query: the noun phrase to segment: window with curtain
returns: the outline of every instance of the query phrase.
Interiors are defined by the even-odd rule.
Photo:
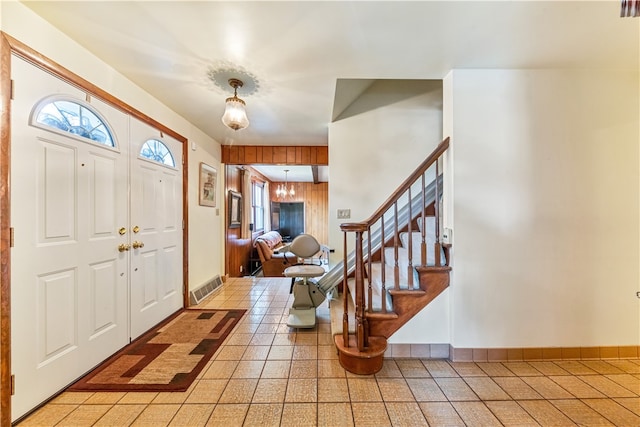
[[[264,183],[256,181],[252,181],[252,222],[254,225],[253,231],[264,231],[264,220],[265,216],[264,197]]]

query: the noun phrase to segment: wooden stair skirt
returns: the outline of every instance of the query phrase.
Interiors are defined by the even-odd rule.
[[[410,290],[405,287],[397,290],[392,289],[388,291],[392,298],[392,308],[385,313],[374,311],[365,313],[369,327],[369,345],[362,351],[358,351],[357,340],[355,333],[355,308],[352,300],[348,300],[349,322],[349,343],[345,345],[342,333],[343,303],[341,294],[339,298],[330,301],[332,334],[338,351],[340,364],[348,371],[356,374],[367,375],[378,372],[382,367],[383,359],[387,346],[387,339],[440,294],[449,286],[449,274],[452,268],[448,266],[416,267],[419,284],[419,288]],[[377,289],[373,294],[380,298],[381,290]],[[373,280],[372,287],[380,286]]]

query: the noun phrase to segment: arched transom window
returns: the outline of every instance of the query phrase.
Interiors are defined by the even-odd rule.
[[[170,151],[166,145],[162,142],[158,140],[154,139],[150,139],[145,142],[142,147],[140,151],[140,156],[146,159],[148,159],[168,166],[175,167],[175,162],[173,157]]]
[[[115,147],[115,142],[111,132],[105,121],[94,111],[88,106],[71,99],[54,98],[41,103],[35,115],[35,124],[42,128],[55,130],[69,133],[98,143],[110,147]]]

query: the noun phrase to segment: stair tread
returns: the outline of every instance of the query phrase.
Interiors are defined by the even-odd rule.
[[[398,233],[398,264],[402,267],[406,267],[409,262],[408,250],[411,246],[412,257],[411,255],[412,266],[417,266],[422,265],[422,235],[421,231],[412,231],[411,233],[405,232]],[[426,257],[426,265],[431,266],[436,265],[435,260],[435,250],[434,246],[436,242],[435,233],[435,223],[433,217],[426,217],[428,225],[425,235]],[[386,246],[384,250],[385,264],[393,266],[396,262],[395,257],[395,249],[393,245],[391,246]],[[441,263],[444,263],[444,251],[441,250]]]
[[[425,291],[421,289],[392,289],[388,291],[392,296],[397,295],[410,295],[418,297],[426,294],[426,291]]]
[[[371,311],[382,311],[382,288],[380,283],[371,283],[372,295],[372,302]],[[356,293],[355,290],[355,279],[349,279],[348,284],[350,295],[350,299],[353,303],[353,299]],[[386,310],[393,310],[393,306],[391,296],[387,291],[386,296]],[[366,297],[368,282],[365,281],[365,299]]]
[[[382,297],[383,293],[382,270],[384,267],[385,275],[384,287],[386,298],[386,311],[393,311],[392,290],[398,291],[395,288],[395,267],[383,264],[378,262],[371,263],[370,283],[368,279],[365,279],[365,294],[370,284],[372,293],[372,305],[371,309],[375,312],[382,311]],[[419,281],[417,271],[413,268],[413,288],[408,288],[408,277],[406,273],[407,270],[400,268],[398,284],[399,290],[412,291],[412,290],[419,291],[418,283]],[[355,294],[355,278],[350,278],[347,283],[350,291],[351,299]]]
[[[444,265],[442,266],[419,266],[415,267],[417,271],[451,271],[453,267]]]
[[[372,287],[374,286],[378,289],[382,290],[382,274],[383,264],[377,262],[371,264],[371,277]],[[385,277],[385,288],[387,291],[395,288],[395,266],[384,265]],[[398,287],[401,289],[408,289],[409,278],[407,264],[404,267],[400,266],[399,271],[399,276]],[[417,273],[414,267],[411,271],[412,275],[412,280],[416,287],[418,279]]]
[[[366,312],[365,315],[368,319],[389,320],[397,319],[400,316],[396,313],[391,311],[384,312],[378,311],[374,311],[372,312]]]

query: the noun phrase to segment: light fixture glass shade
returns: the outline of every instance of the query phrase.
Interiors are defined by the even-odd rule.
[[[234,130],[240,130],[246,128],[249,124],[245,109],[245,102],[235,95],[234,96],[226,99],[226,106],[225,111],[222,117],[222,122],[228,127]]]
[[[283,184],[279,184],[276,190],[276,195],[279,199],[296,196],[295,195],[295,191],[293,183],[290,188],[291,189],[287,188],[288,186],[288,174],[289,170],[284,170],[285,174],[285,183]]]

